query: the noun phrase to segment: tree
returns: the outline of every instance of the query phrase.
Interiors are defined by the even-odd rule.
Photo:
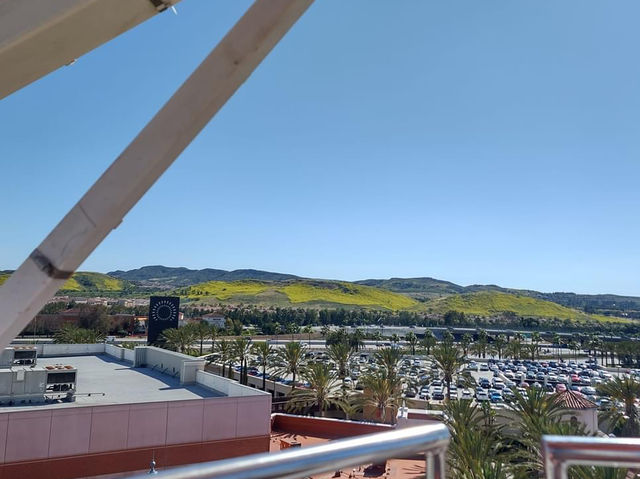
[[[433,359],[438,369],[443,373],[447,391],[447,397],[448,397],[453,376],[465,365],[467,361],[462,351],[455,345],[451,343],[445,342],[435,348],[433,352]]]
[[[501,360],[503,356],[505,349],[507,345],[507,341],[504,335],[501,334],[496,337],[494,341],[493,346],[495,350],[498,355],[499,360]]]
[[[336,375],[327,364],[321,363],[312,363],[303,369],[300,376],[309,384],[309,388],[297,389],[292,391],[286,408],[297,413],[301,411],[307,413],[314,409],[319,412],[320,416],[324,416],[326,410],[331,407],[337,407],[344,410],[349,406],[341,399],[339,391],[340,386]]]
[[[225,377],[225,371],[227,364],[229,367],[229,377],[233,377],[232,373],[231,364],[230,364],[233,359],[233,354],[231,342],[227,340],[222,340],[217,343],[217,351],[220,356],[220,360],[222,364],[222,376]]]
[[[192,328],[188,327],[183,327],[179,328],[174,328],[166,329],[162,332],[161,337],[164,342],[164,345],[168,348],[183,353],[187,353],[191,348],[191,346],[195,340],[195,335]]]
[[[469,355],[468,354],[469,347],[473,341],[471,334],[467,333],[465,333],[462,338],[460,342],[460,344],[463,350],[465,356]]]
[[[251,340],[245,337],[241,337],[235,339],[233,343],[233,351],[234,359],[237,359],[240,364],[240,384],[246,385],[248,382],[248,359],[251,352]]]
[[[428,355],[431,353],[431,348],[433,348],[437,343],[437,341],[434,334],[432,330],[426,329],[425,332],[424,337],[421,342],[423,347],[425,348]]]
[[[386,372],[386,376],[392,380],[396,380],[398,369],[398,365],[403,356],[401,349],[388,347],[379,350],[374,353],[374,359],[378,365]]]
[[[105,334],[109,332],[111,326],[109,316],[106,307],[101,305],[93,305],[89,306],[85,305],[80,310],[78,318],[78,327],[85,329],[91,329],[99,332]]]
[[[204,321],[201,321],[196,324],[191,323],[183,328],[190,328],[195,338],[199,343],[199,355],[202,356],[203,354],[203,348],[204,342],[208,339],[212,338],[214,334],[212,327]]]
[[[349,362],[352,358],[354,354],[354,349],[344,342],[332,343],[327,349],[326,352],[330,359],[336,364],[338,372],[337,373],[338,377],[342,380],[343,384],[345,379],[349,374],[348,365],[349,367]]]
[[[610,397],[616,401],[620,401],[624,403],[624,411],[620,411],[615,407],[603,414],[604,418],[608,420],[619,434],[623,436],[637,437],[640,436],[640,419],[637,406],[634,404],[640,397],[640,382],[630,375],[621,375],[614,378],[604,383],[597,386],[599,393]]]
[[[405,340],[408,344],[411,352],[411,356],[416,354],[416,348],[418,344],[418,340],[416,335],[412,332],[408,332],[405,336]]]
[[[308,335],[308,346],[311,347],[311,335],[313,332],[313,330],[311,326],[310,325],[306,325],[302,330],[303,333]]]
[[[54,334],[54,343],[65,344],[92,344],[102,342],[104,341],[105,337],[104,333],[92,329],[80,328],[74,325],[66,324]]]
[[[485,358],[488,346],[488,336],[486,330],[482,329],[478,329],[476,334],[477,334],[476,350],[479,357]]]
[[[267,341],[261,341],[253,344],[252,349],[253,354],[257,357],[257,363],[261,366],[262,370],[262,390],[265,391],[266,389],[266,371],[270,368],[274,353],[273,348]],[[274,387],[274,393],[275,391],[275,385]]]
[[[398,375],[389,376],[387,369],[382,369],[362,376],[361,380],[363,384],[364,390],[361,396],[357,399],[357,403],[360,409],[365,410],[369,407],[375,408],[377,417],[383,422],[387,422],[387,416],[391,412],[390,419],[391,423],[395,424],[395,413],[400,405],[401,395],[401,383]]]
[[[301,342],[289,342],[284,345],[284,347],[279,349],[276,354],[279,371],[284,374],[292,374],[292,390],[296,389],[296,376],[298,376],[304,363],[304,359],[306,348]]]

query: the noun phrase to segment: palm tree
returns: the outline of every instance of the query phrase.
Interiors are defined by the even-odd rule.
[[[416,336],[413,332],[409,332],[405,337],[405,341],[408,343],[410,351],[411,351],[411,355],[415,355],[416,351],[416,348],[418,344],[418,340]]]
[[[427,355],[431,355],[431,348],[433,348],[437,343],[436,337],[435,336],[432,330],[427,329],[426,331],[425,329],[424,337],[421,342],[422,346],[426,349]]]
[[[217,351],[220,355],[220,360],[222,364],[222,376],[225,377],[225,371],[227,364],[229,367],[229,377],[233,378],[232,369],[230,364],[233,358],[232,345],[230,341],[222,340],[217,343]]]
[[[473,341],[473,339],[472,335],[468,333],[464,333],[464,334],[461,339],[460,344],[463,350],[465,357],[466,355],[467,357],[469,348]]]
[[[196,324],[184,326],[191,329],[193,334],[195,338],[199,343],[199,355],[202,356],[203,354],[203,348],[204,342],[208,339],[212,337],[212,328],[205,321],[201,321]]]
[[[531,343],[533,347],[530,347],[531,357],[532,361],[536,359],[536,355],[539,351],[539,344],[542,340],[541,336],[539,332],[532,332],[531,337]]]
[[[332,344],[327,348],[326,352],[330,359],[336,364],[338,372],[338,376],[344,384],[345,377],[349,375],[349,362],[354,354],[354,349],[344,342],[338,342]]]
[[[176,350],[182,353],[186,353],[190,350],[195,338],[195,337],[192,327],[183,327],[179,328],[170,328],[163,331],[161,336],[164,341],[166,346],[171,349]]]
[[[234,340],[232,346],[232,352],[234,359],[240,363],[240,384],[248,384],[248,359],[251,352],[251,340],[247,338],[243,337],[239,337]]]
[[[349,344],[354,350],[356,352],[360,351],[364,344],[364,334],[362,330],[358,328],[356,328],[353,333],[349,337]]]
[[[556,349],[558,359],[560,359],[560,353],[561,339],[559,334],[558,333],[554,333],[553,336],[552,341]]]
[[[433,359],[438,369],[442,371],[447,389],[447,393],[446,397],[448,397],[453,376],[465,365],[467,361],[463,353],[456,345],[446,342],[445,342],[434,348]]]
[[[602,394],[610,397],[616,401],[620,401],[624,403],[624,412],[620,411],[615,408],[609,411],[606,411],[603,415],[616,429],[620,431],[620,435],[625,436],[636,437],[640,436],[640,417],[635,403],[640,397],[640,382],[630,375],[624,375],[615,377],[611,380],[599,385],[597,389]]]
[[[309,365],[302,370],[301,376],[305,381],[309,383],[309,388],[297,389],[292,391],[289,401],[287,403],[287,409],[296,412],[304,411],[309,412],[314,409],[319,412],[320,416],[324,416],[326,410],[331,407],[337,407],[340,409],[348,409],[348,405],[341,399],[339,382],[337,377],[327,364],[317,362]]]
[[[292,374],[292,392],[296,387],[296,378],[300,373],[303,365],[306,348],[302,343],[295,341],[287,343],[277,351],[276,355],[279,371],[283,374]]]
[[[74,325],[67,324],[55,333],[54,338],[54,343],[65,344],[83,344],[96,343],[104,341],[105,334],[99,331],[92,329],[80,328]]]
[[[392,343],[397,344],[400,340],[400,339],[398,335],[399,334],[393,333],[390,338]]]
[[[501,431],[488,416],[492,413],[491,408],[486,409],[471,401],[465,400],[449,401],[445,403],[444,412],[445,421],[451,432],[451,440],[448,450],[448,463],[452,477],[467,479],[486,479],[490,478],[503,479],[510,477],[505,466],[508,456],[503,452],[506,448],[500,436]]]
[[[252,344],[252,353],[256,356],[258,364],[262,367],[262,390],[265,391],[266,389],[266,371],[270,367],[274,352],[272,346],[266,341],[262,341]],[[275,385],[274,387],[274,393],[275,391]]]
[[[403,356],[401,349],[388,347],[379,350],[374,353],[374,359],[378,365],[385,371],[388,378],[394,379],[397,377],[398,365]]]
[[[308,346],[311,347],[311,335],[313,332],[313,330],[311,326],[310,325],[306,325],[302,330],[303,333],[308,335]]]
[[[395,412],[400,405],[401,397],[401,383],[399,377],[395,375],[390,376],[385,368],[373,373],[365,375],[361,379],[364,389],[357,401],[359,409],[365,410],[370,407],[375,409],[377,416],[382,422],[386,422],[389,414],[389,418],[392,424],[395,424]]]
[[[541,388],[529,388],[525,396],[515,391],[515,401],[507,405],[508,409],[515,414],[504,416],[513,423],[513,415],[517,418],[519,422],[516,435],[511,438],[515,445],[521,445],[516,454],[519,463],[518,468],[524,471],[542,471],[542,462],[541,441],[543,434],[560,434],[569,435],[581,432],[568,422],[561,422],[562,416],[566,411],[562,405],[557,400],[555,395],[549,395]]]
[[[488,335],[485,329],[478,329],[476,333],[477,337],[477,341],[476,343],[478,355],[480,357],[485,358],[488,346]]]
[[[498,355],[498,359],[501,360],[508,342],[503,334],[499,334],[495,339],[493,345],[493,346],[495,350]]]

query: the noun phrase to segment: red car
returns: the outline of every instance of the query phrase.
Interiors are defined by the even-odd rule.
[[[565,385],[561,383],[560,383],[556,385],[556,392],[558,392],[558,393],[566,391],[567,389]]]

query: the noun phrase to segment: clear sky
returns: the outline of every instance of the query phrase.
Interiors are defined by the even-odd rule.
[[[240,90],[80,269],[106,272],[152,264],[198,268],[255,268],[314,277],[345,279],[430,276],[463,284],[488,283],[547,291],[640,294],[640,60],[640,3],[635,0],[454,1],[318,0]],[[168,11],[0,102],[1,220],[0,269],[16,268],[131,140],[246,9],[250,2],[238,0],[183,0],[176,16]],[[159,217],[172,217],[174,227],[157,226]]]

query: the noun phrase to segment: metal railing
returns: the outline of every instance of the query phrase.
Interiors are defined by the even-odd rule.
[[[545,474],[547,479],[567,479],[568,467],[576,465],[599,466],[614,468],[640,468],[640,439],[634,438],[606,438],[584,437],[552,436],[544,436],[542,441],[544,460]]]
[[[301,478],[320,473],[334,471],[349,467],[382,462],[390,458],[404,457],[421,453],[426,455],[426,478],[431,479],[443,479],[445,474],[445,455],[449,443],[450,435],[446,425],[436,424],[403,429],[357,437],[328,443],[319,446],[291,449],[284,452],[260,454],[225,460],[178,467],[159,472],[155,477],[159,479],[290,479]],[[149,474],[130,476],[130,479],[149,479]]]

